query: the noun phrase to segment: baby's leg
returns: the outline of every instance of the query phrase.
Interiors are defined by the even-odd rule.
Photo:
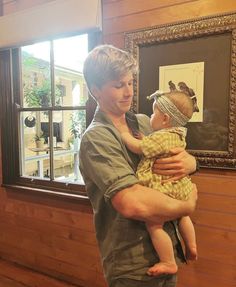
[[[193,224],[189,216],[184,216],[186,217],[182,217],[179,222],[179,230],[181,235],[183,239],[185,244],[186,256],[187,260],[196,260],[197,258],[197,248],[195,232]]]
[[[175,261],[172,243],[170,238],[167,233],[163,230],[161,225],[154,224],[150,223],[146,223],[146,225],[151,237],[153,245],[160,258],[160,262],[151,267],[148,271],[148,275],[155,276],[163,274],[175,274],[177,271],[177,266]]]

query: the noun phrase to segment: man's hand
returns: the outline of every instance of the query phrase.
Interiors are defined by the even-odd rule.
[[[180,179],[192,173],[196,170],[196,161],[194,157],[188,153],[182,148],[175,148],[169,151],[173,155],[167,158],[163,158],[159,159],[156,160],[153,166],[153,172],[157,174],[170,176],[170,179],[162,182],[173,181],[175,181]]]

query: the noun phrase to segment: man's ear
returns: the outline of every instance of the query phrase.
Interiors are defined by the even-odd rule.
[[[100,89],[96,86],[93,85],[90,90],[91,90],[92,95],[93,95],[96,100],[99,100],[100,94]]]
[[[93,85],[91,88],[91,91],[94,97],[97,101],[99,101],[101,93],[101,91],[98,87]]]

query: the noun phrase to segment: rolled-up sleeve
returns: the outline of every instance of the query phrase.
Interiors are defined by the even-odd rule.
[[[110,130],[103,127],[96,127],[85,134],[81,143],[80,152],[80,171],[86,175],[84,179],[86,184],[86,177],[89,182],[93,182],[99,190],[102,190],[104,195],[105,200],[108,200],[114,196],[118,191],[138,183],[138,179],[132,166],[132,162],[129,158],[127,151],[118,136]]]

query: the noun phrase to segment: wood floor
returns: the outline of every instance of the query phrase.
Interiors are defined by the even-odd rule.
[[[38,273],[23,267],[13,264],[10,263],[1,259],[0,260],[0,287],[79,287],[74,285],[73,285],[60,281]]]

